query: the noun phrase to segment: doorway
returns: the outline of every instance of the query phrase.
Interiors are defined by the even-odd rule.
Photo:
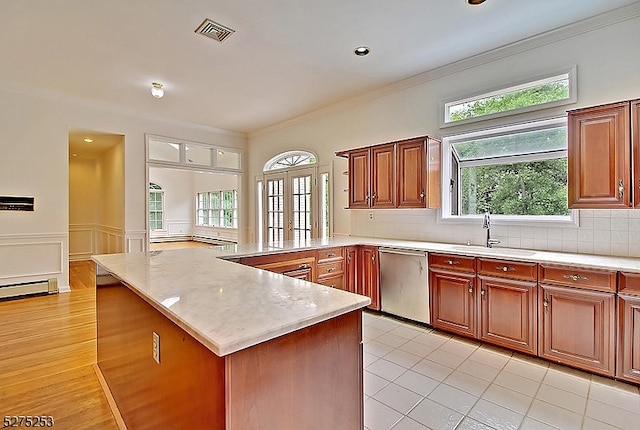
[[[69,261],[89,260],[92,254],[123,253],[124,245],[124,135],[84,129],[69,129]]]

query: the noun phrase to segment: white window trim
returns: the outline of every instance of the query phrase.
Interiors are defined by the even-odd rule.
[[[445,128],[494,119],[529,112],[577,103],[577,68],[574,64],[573,66],[542,75],[534,76],[524,80],[474,93],[446,99],[440,101],[439,115],[440,128]],[[562,100],[501,112],[476,117],[463,120],[446,122],[446,104],[470,101],[478,98],[487,97],[500,94],[508,90],[514,90],[520,87],[525,87],[530,83],[556,77],[567,73],[569,80],[569,97]]]
[[[481,224],[483,215],[479,214],[473,215],[451,215],[451,205],[449,187],[451,175],[452,153],[452,143],[479,137],[489,137],[507,134],[516,131],[529,129],[533,130],[556,126],[566,121],[566,117],[557,117],[555,118],[497,127],[496,132],[492,134],[490,129],[486,129],[442,138],[441,180],[442,186],[441,194],[442,198],[442,203],[437,215],[437,222],[444,224],[467,224],[472,225]],[[579,210],[571,210],[569,216],[538,215],[536,216],[491,214],[492,225],[519,225],[528,226],[532,225],[563,228],[579,226]]]

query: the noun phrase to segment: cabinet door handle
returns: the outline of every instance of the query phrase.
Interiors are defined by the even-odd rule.
[[[351,255],[348,255],[347,257],[347,261],[350,263],[352,259]]]
[[[468,290],[471,295],[473,292],[473,282],[471,281],[469,281],[469,288]]]
[[[485,294],[486,296],[486,290],[487,289],[483,288],[481,290],[481,295],[483,299],[486,299]]]
[[[506,266],[496,266],[496,269],[499,270],[506,272],[513,271],[517,270],[513,267],[509,266],[504,265]]]
[[[454,260],[448,259],[449,260],[445,260],[444,262],[450,265],[455,265],[459,264],[459,261],[458,260]]]
[[[423,201],[425,197],[425,192],[423,191],[425,190],[421,191],[420,196],[421,201]]]
[[[375,254],[372,254],[371,259],[372,262],[375,263]]]
[[[624,195],[624,183],[623,179],[620,179],[619,181],[619,185],[618,189],[619,193],[619,198],[622,199]]]
[[[570,279],[574,281],[584,280],[588,280],[588,277],[577,274],[565,274],[564,277],[566,279]]]
[[[372,196],[372,200],[378,199],[377,198],[377,194],[375,193],[374,192]]]
[[[547,295],[544,296],[543,304],[545,312],[548,312],[549,308],[549,300]]]
[[[368,193],[365,198],[365,199],[368,204],[370,200],[370,196]]]

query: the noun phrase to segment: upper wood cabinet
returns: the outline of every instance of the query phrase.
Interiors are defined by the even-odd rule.
[[[371,147],[371,164],[370,189],[371,195],[370,208],[392,208],[397,206],[397,198],[395,186],[396,176],[395,148],[393,144]]]
[[[338,152],[336,155],[349,158],[348,170],[349,180],[349,208],[436,208],[440,207],[440,141],[426,136],[411,139],[363,148]]]
[[[639,121],[640,99],[632,102],[624,102],[575,110],[568,113],[568,204],[570,208],[627,208],[640,205],[640,168],[638,164],[640,160],[640,142]],[[632,175],[632,163],[635,170]]]

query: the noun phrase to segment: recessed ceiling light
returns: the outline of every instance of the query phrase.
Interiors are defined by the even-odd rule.
[[[467,0],[467,3],[470,5],[479,5],[483,3],[484,3],[485,0]]]
[[[370,53],[370,49],[368,47],[364,46],[359,46],[354,49],[354,54],[358,56],[365,56],[369,54]]]
[[[89,138],[84,138],[83,141],[87,143],[92,143],[93,141],[93,139]]]

